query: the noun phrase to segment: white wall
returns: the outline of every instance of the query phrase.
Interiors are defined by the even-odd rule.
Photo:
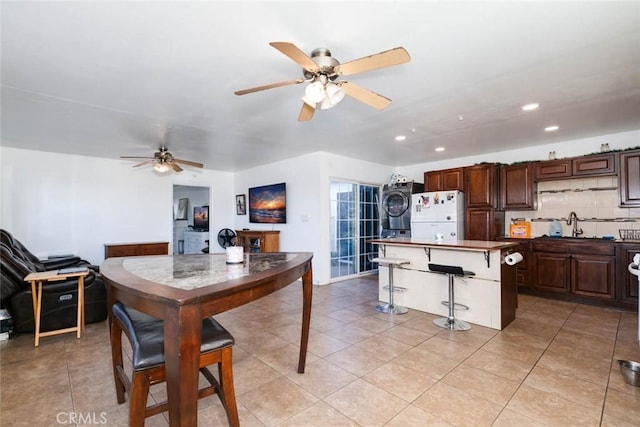
[[[130,162],[0,147],[0,164],[2,171],[0,226],[9,231],[39,257],[67,253],[77,254],[93,263],[100,264],[104,258],[104,243],[159,241],[173,242],[173,184],[211,187],[212,231],[233,224],[232,207],[227,204],[233,197],[233,173],[205,170],[187,170],[179,175],[159,176],[149,168],[133,169]]]
[[[393,171],[390,167],[322,152],[318,152],[235,173],[235,194],[248,194],[248,188],[259,186],[285,182],[287,193],[287,224],[250,224],[248,214],[236,216],[236,229],[249,228],[253,230],[280,230],[280,250],[313,252],[313,283],[318,284],[328,284],[330,279],[330,250],[329,217],[330,213],[329,194],[329,182],[334,178],[377,184],[385,183]]]

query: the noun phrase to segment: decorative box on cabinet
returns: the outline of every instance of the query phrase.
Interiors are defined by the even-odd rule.
[[[167,255],[169,242],[144,242],[142,243],[107,244],[104,244],[105,252],[105,258],[118,257],[140,256],[153,255]]]
[[[199,254],[203,253],[202,250],[208,247],[209,233],[208,231],[199,231],[189,230],[184,232],[184,254]]]
[[[500,180],[502,188],[501,193],[501,208],[505,210],[537,210],[536,184],[533,177],[534,167],[534,163],[521,163],[501,167],[500,174],[501,178]]]
[[[236,230],[236,245],[243,246],[245,252],[279,252],[279,235],[280,231],[270,230],[272,231],[248,230]]]
[[[618,175],[619,191],[619,198],[620,206],[627,207],[640,206],[640,151],[635,151],[623,152],[619,154],[620,171]]]

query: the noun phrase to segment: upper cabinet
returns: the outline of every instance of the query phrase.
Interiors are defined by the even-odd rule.
[[[619,154],[620,173],[618,175],[618,187],[621,207],[631,207],[640,206],[640,150],[634,151],[623,152]]]
[[[497,208],[499,187],[498,176],[498,166],[493,163],[485,163],[464,168],[465,204],[467,208]]]
[[[464,179],[463,168],[452,168],[450,169],[424,172],[424,192],[439,191],[444,191],[457,190],[464,191]]]
[[[608,153],[606,154],[601,154],[562,159],[558,160],[542,161],[536,163],[535,170],[535,181],[566,179],[571,178],[581,178],[595,176],[612,175],[616,175],[616,157],[614,153]]]
[[[522,163],[500,167],[500,180],[502,188],[501,195],[501,208],[507,210],[537,210],[536,184],[534,178],[534,163]]]

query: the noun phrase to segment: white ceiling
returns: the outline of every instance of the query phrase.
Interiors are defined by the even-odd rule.
[[[324,151],[393,166],[400,166],[631,130],[640,128],[640,2],[330,2],[190,2],[13,2],[1,1],[2,46],[2,145],[21,148],[113,158],[123,155],[150,156],[164,140],[175,157],[203,162],[208,169],[235,171],[316,151]],[[267,43],[288,40],[307,53],[318,47],[328,47],[337,60],[344,62],[403,45],[412,57],[407,64],[350,76],[350,81],[392,99],[392,104],[381,112],[348,97],[333,109],[318,111],[311,122],[297,122],[305,85],[294,85],[237,97],[233,91],[301,77],[301,68]],[[519,106],[532,100],[541,103],[539,111],[524,113]],[[542,128],[555,123],[561,127],[556,133],[545,133]],[[398,133],[408,136],[402,144],[393,140]],[[444,153],[433,152],[437,146],[447,147]]]

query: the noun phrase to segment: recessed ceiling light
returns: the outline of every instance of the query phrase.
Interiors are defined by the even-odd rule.
[[[399,135],[395,137],[395,140],[398,141],[404,141],[406,140],[406,136],[403,135]]]
[[[530,111],[535,110],[539,108],[539,104],[537,103],[529,103],[524,105],[520,108],[524,111]]]
[[[559,129],[559,126],[555,125],[551,126],[549,126],[544,129],[547,132],[551,132],[555,131]]]
[[[439,147],[435,148],[436,153],[437,152],[440,152],[445,151],[445,147]]]

